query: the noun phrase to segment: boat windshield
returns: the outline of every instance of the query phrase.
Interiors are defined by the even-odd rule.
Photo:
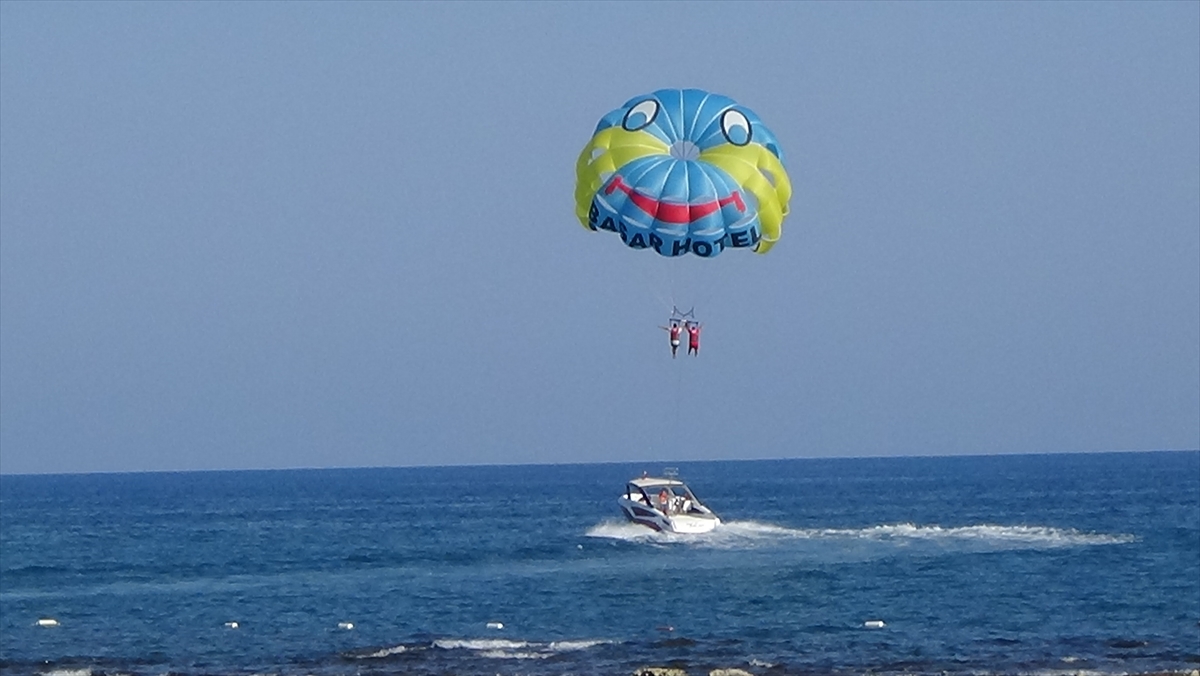
[[[656,491],[656,495],[662,490],[666,490],[671,496],[683,498],[690,500],[695,500],[694,496],[685,485],[677,485],[673,486],[667,486],[661,487],[661,490]]]
[[[656,494],[656,493],[644,491],[643,489],[632,483],[629,483],[626,488],[626,497],[632,500],[646,502],[651,496]]]

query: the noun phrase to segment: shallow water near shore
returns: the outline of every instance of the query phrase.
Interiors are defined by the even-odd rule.
[[[0,672],[7,674],[627,674],[644,665],[672,665],[698,675],[715,668],[740,668],[755,674],[1125,673],[1187,671],[1200,667],[1200,452],[973,457],[754,461],[677,463],[682,477],[726,522],[713,533],[696,536],[662,534],[622,521],[615,501],[627,478],[662,469],[662,463],[0,477]]]

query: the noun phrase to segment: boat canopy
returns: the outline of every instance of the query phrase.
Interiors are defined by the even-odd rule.
[[[630,480],[629,485],[644,489],[663,487],[686,487],[682,481],[676,479],[647,477]]]

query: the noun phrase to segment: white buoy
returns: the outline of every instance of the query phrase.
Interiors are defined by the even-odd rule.
[[[52,627],[59,626],[59,622],[53,618],[41,618],[36,621],[36,625],[42,627]]]
[[[347,630],[351,630],[354,628],[354,624],[350,622],[339,622],[337,626],[340,629]]]
[[[495,630],[503,629],[504,627],[503,623],[499,622],[488,622],[486,626],[490,629],[497,629]]]
[[[882,620],[871,620],[864,622],[864,627],[869,628],[877,629],[886,627],[886,623]]]
[[[239,628],[239,623],[235,621],[229,621],[224,624],[224,626],[231,629],[235,629]]]

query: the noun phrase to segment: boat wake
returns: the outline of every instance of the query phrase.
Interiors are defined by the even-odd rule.
[[[877,544],[884,548],[926,545],[961,551],[994,551],[1020,549],[1047,549],[1069,547],[1122,544],[1136,541],[1133,536],[1083,532],[1075,529],[1043,526],[986,524],[948,527],[907,523],[877,525],[860,528],[793,528],[753,521],[725,521],[713,532],[693,535],[662,533],[625,521],[605,520],[590,528],[585,534],[589,537],[653,544],[683,544],[700,547],[726,549],[744,549],[792,543],[863,545]]]

